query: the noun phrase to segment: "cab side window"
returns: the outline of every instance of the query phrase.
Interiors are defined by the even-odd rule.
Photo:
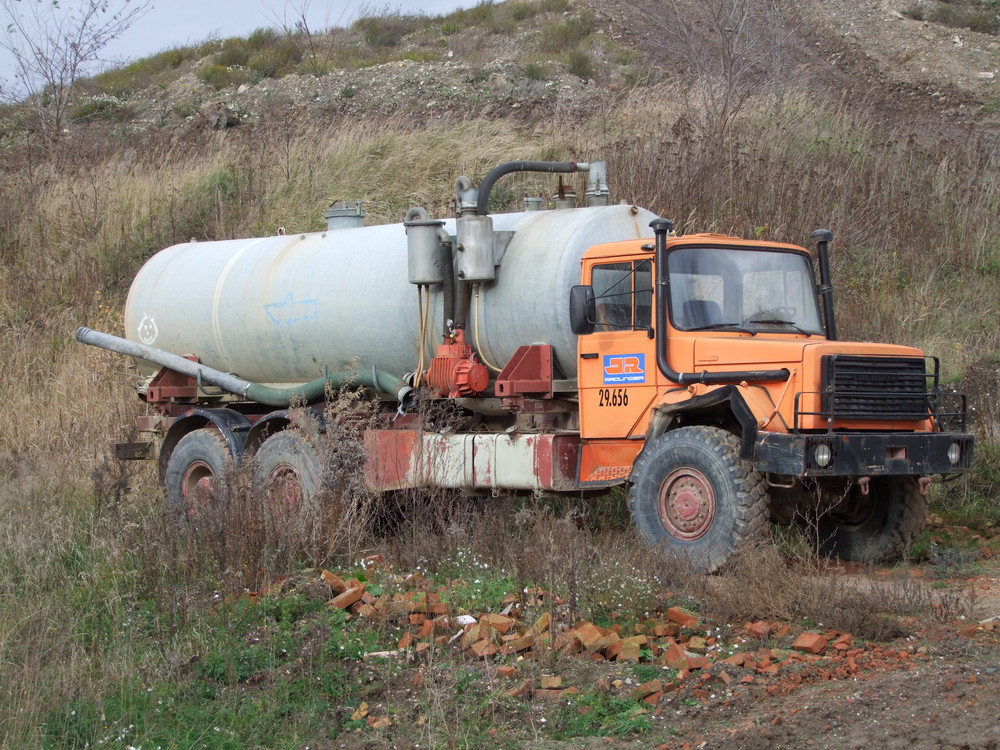
[[[652,317],[652,265],[650,260],[601,264],[593,267],[591,283],[595,293],[597,331],[631,330],[640,330],[650,328]]]

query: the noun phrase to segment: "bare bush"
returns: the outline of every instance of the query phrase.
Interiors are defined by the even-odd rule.
[[[711,0],[682,6],[675,0],[662,3],[648,4],[643,11],[652,28],[658,31],[657,38],[662,47],[683,59],[694,78],[692,116],[711,140],[721,143],[733,121],[754,98],[766,93],[777,94],[779,104],[784,95],[784,82],[787,76],[788,39],[793,22],[794,3],[787,0]]]
[[[151,6],[151,0],[85,0],[76,10],[64,9],[57,3],[35,3],[18,0],[0,0],[0,12],[3,16],[6,33],[0,35],[0,48],[5,50],[14,58],[16,82],[11,90],[2,92],[10,99],[27,95],[49,140],[57,140],[62,132],[77,80],[97,63],[108,44],[123,35]]]

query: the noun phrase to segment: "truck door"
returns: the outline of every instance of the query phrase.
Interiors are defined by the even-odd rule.
[[[581,433],[583,438],[623,438],[632,434],[645,432],[645,424],[638,424],[656,395],[656,362],[654,341],[650,336],[653,317],[652,259],[596,261],[585,271],[584,282],[592,285],[595,296],[596,324],[594,333],[580,336],[578,342],[578,373],[581,404]]]

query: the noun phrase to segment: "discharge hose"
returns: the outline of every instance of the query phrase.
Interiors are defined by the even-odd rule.
[[[258,403],[275,407],[286,407],[298,400],[309,403],[322,400],[328,385],[336,389],[346,387],[370,387],[393,397],[405,408],[412,404],[412,388],[396,376],[377,370],[351,370],[336,372],[301,385],[284,388],[273,387],[251,382],[165,351],[81,326],[76,332],[77,341],[110,351],[145,360]]]

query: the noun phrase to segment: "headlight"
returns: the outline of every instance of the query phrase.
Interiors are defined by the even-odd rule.
[[[949,447],[947,454],[948,459],[953,466],[957,465],[961,459],[962,455],[961,445],[957,442],[953,442]]]
[[[833,455],[831,447],[827,444],[821,443],[814,448],[813,456],[814,464],[820,468],[826,468],[832,460]]]

